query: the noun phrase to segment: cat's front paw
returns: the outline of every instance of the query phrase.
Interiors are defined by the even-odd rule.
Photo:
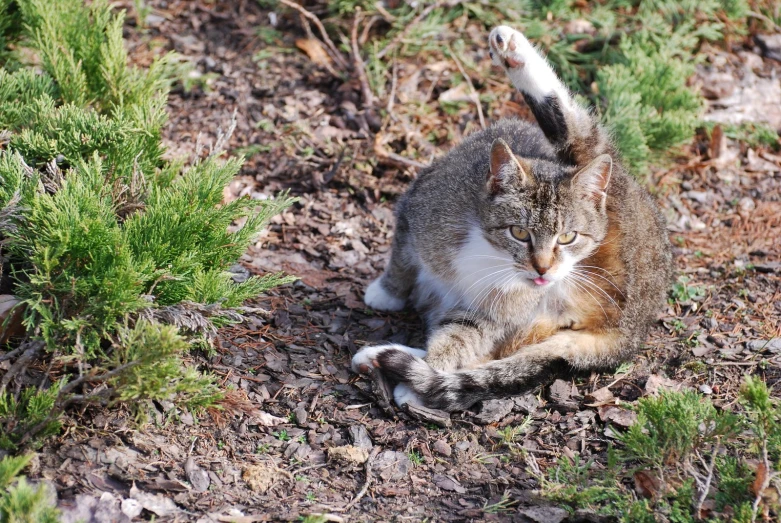
[[[394,296],[387,291],[382,285],[382,276],[370,284],[367,289],[364,296],[364,301],[366,305],[375,310],[384,311],[399,311],[403,309],[405,305],[405,300]]]
[[[489,35],[489,44],[491,57],[494,64],[506,67],[508,69],[514,69],[525,66],[527,59],[524,55],[531,49],[531,45],[522,33],[507,26],[500,26],[493,29]]]
[[[353,356],[351,366],[353,371],[360,374],[367,374],[374,368],[380,368],[378,361],[379,355],[386,351],[401,351],[417,357],[422,358],[426,355],[426,351],[405,346],[398,344],[391,344],[387,345],[380,345],[364,347]]]

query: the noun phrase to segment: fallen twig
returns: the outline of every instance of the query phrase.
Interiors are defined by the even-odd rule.
[[[697,475],[693,474],[693,476],[697,484],[697,488],[699,494],[695,504],[695,517],[699,518],[702,511],[703,505],[708,495],[714,475],[715,467],[715,460],[718,453],[718,445],[714,444],[712,453],[709,465],[704,465],[708,475],[703,482]]]
[[[397,62],[394,58],[392,65],[392,77],[391,88],[387,103],[387,112],[390,116],[392,113],[395,101],[396,92],[398,80],[398,69]]]
[[[389,152],[383,147],[381,134],[378,133],[375,137],[374,144],[374,152],[377,156],[380,162],[404,169],[410,167],[418,169],[425,167],[425,164],[406,158],[393,152]]]
[[[289,0],[280,0],[280,3],[297,11],[315,24],[319,31],[333,60],[339,65],[339,67],[346,71],[349,67],[333,42],[329,37],[321,21],[313,14],[298,4]]]
[[[475,89],[470,77],[466,72],[456,54],[448,44],[447,48],[457,67],[464,78],[465,79],[470,90],[470,96],[477,109],[480,123],[482,129],[486,129],[486,125],[479,97]]]
[[[28,365],[43,349],[44,343],[40,341],[32,341],[25,344],[20,348],[24,347],[24,351],[21,355],[7,371],[0,382],[0,396],[2,396],[10,382],[19,374],[25,371]]]
[[[453,425],[449,413],[438,409],[431,409],[426,407],[407,404],[405,406],[406,412],[413,417],[422,421],[435,424],[441,427],[449,428]]]
[[[363,61],[360,54],[357,39],[358,26],[363,17],[363,12],[357,12],[353,22],[351,33],[351,45],[354,69],[358,76],[361,86],[364,109],[375,106],[375,98],[369,85]]]
[[[366,479],[365,483],[363,487],[353,499],[345,506],[343,510],[347,511],[355,505],[367,492],[371,482],[372,478],[372,466],[375,458],[380,451],[380,447],[375,447],[372,451],[366,463]]]

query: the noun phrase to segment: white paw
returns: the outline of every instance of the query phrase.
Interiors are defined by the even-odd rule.
[[[492,60],[494,64],[512,68],[522,67],[526,62],[530,51],[536,54],[533,48],[523,34],[507,26],[500,26],[493,29],[489,36],[489,45]]]
[[[352,370],[357,373],[367,373],[373,368],[378,367],[375,363],[378,356],[383,352],[387,350],[397,350],[402,351],[417,357],[423,358],[426,354],[425,350],[416,349],[399,344],[390,344],[386,345],[380,345],[364,347],[353,356],[351,364]]]
[[[558,94],[562,102],[569,99],[566,89],[560,81],[551,67],[522,33],[507,26],[500,26],[493,29],[489,36],[489,47],[493,63],[504,67],[513,85],[522,92],[540,101],[554,94]]]
[[[393,395],[395,403],[400,407],[406,404],[414,406],[424,406],[423,403],[415,392],[406,384],[400,382],[394,389]]]
[[[376,280],[369,285],[365,292],[364,301],[366,305],[373,309],[383,311],[398,311],[403,309],[405,305],[405,300],[395,297],[386,291],[381,284],[382,277]]]

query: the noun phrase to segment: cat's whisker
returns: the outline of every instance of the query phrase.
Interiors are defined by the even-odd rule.
[[[582,283],[590,287],[599,292],[613,304],[617,308],[620,310],[621,308],[617,303],[611,296],[595,283],[584,276],[571,273],[570,275],[575,278]]]
[[[496,293],[489,309],[489,317],[494,318],[494,308],[504,297],[509,290],[509,284],[514,280],[516,276],[514,273],[510,273],[509,275],[505,276],[497,290],[498,292]]]
[[[514,263],[514,260],[509,259],[505,257],[496,256],[490,255],[470,255],[468,256],[463,257],[460,259],[466,260],[464,259],[479,258],[488,258],[501,260],[507,262]]]
[[[495,285],[486,285],[474,298],[467,308],[467,311],[472,313],[468,317],[470,321],[475,321],[481,305],[484,301],[496,287]],[[498,271],[491,275],[498,275],[504,272],[510,272],[511,275],[514,271],[513,269],[503,269],[502,271]],[[474,309],[472,309],[472,305],[476,305]]]
[[[440,301],[444,303],[447,297],[455,290],[460,288],[460,284],[464,281],[463,280],[469,277],[488,270],[503,268],[506,268],[514,265],[514,262],[482,268],[483,269],[476,270],[453,283],[448,291],[440,300]],[[482,280],[477,280],[479,281],[473,283],[472,287],[473,286]],[[466,292],[471,289],[471,285],[470,287]]]
[[[508,271],[512,271],[512,268],[503,268],[487,275],[481,278],[472,284],[463,294],[468,295],[469,291],[476,285],[487,278],[501,274]],[[467,308],[469,310],[475,302],[476,299],[482,295],[486,291],[490,292],[490,290],[494,287],[490,285],[486,285],[477,295],[472,301]]]
[[[608,319],[608,316],[604,308],[598,299],[584,286],[579,283],[574,276],[570,274],[565,277],[564,281],[568,280],[578,288],[589,295],[595,303],[599,306],[603,313],[606,319]]]
[[[620,305],[616,302],[614,298],[611,296],[603,289],[593,281],[586,277],[583,280],[587,283],[593,288],[598,291],[608,299],[616,308],[621,309]]]
[[[626,297],[619,287],[615,283],[609,279],[605,277],[591,271],[585,270],[579,270],[579,266],[577,266],[572,269],[572,272],[583,275],[595,276],[600,278],[608,283],[615,288],[618,293],[626,300]]]
[[[476,321],[479,314],[483,313],[482,312],[484,302],[491,294],[491,292],[495,290],[495,286],[488,286],[483,289],[480,292],[472,301],[466,309],[466,317],[468,321]]]
[[[576,267],[574,268],[588,268],[601,270],[611,276],[613,276],[613,274],[609,271],[601,267],[595,266],[594,266],[578,264],[574,266]]]

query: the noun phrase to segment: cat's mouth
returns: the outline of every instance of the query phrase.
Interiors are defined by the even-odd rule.
[[[533,281],[535,285],[542,286],[548,285],[548,284],[552,283],[551,281],[546,279],[542,277],[537,277],[532,280]]]

